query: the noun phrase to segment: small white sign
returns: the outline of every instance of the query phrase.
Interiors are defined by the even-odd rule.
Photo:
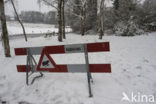
[[[75,44],[77,45],[66,45],[65,48],[65,52],[68,53],[73,53],[84,52],[84,48],[83,45],[79,44]]]

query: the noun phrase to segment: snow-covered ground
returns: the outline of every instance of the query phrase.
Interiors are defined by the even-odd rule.
[[[135,95],[136,94],[152,95],[156,97],[156,42],[156,33],[152,33],[148,35],[144,35],[132,37],[105,36],[102,40],[98,40],[98,36],[86,36],[82,37],[78,35],[71,33],[67,35],[67,39],[61,43],[57,41],[57,37],[43,38],[44,37],[33,38],[29,38],[29,42],[26,42],[22,39],[10,40],[12,58],[5,58],[3,54],[3,49],[0,45],[0,101],[7,101],[7,104],[156,104],[156,101],[153,103],[144,102],[140,103],[121,101],[122,97],[123,97],[122,93],[125,92],[129,97],[133,91]],[[16,56],[14,54],[14,48],[20,47],[35,46],[53,45],[68,44],[80,43],[101,42],[105,41],[109,41],[111,52],[89,53],[89,59],[90,63],[111,63],[112,67],[112,73],[102,73],[92,74],[93,76],[94,83],[92,84],[93,98],[88,98],[88,91],[87,78],[86,74],[76,73],[45,73],[43,78],[36,80],[34,84],[30,86],[26,86],[25,81],[25,73],[18,73],[16,67],[17,64],[26,64],[26,57]],[[50,55],[53,57],[57,64],[76,64],[85,62],[83,54],[68,54],[66,55]],[[20,102],[28,102],[26,103],[18,103]]]
[[[38,33],[47,33],[48,32],[49,33],[54,32],[58,32],[58,27],[57,29],[54,25],[46,24],[40,24],[36,23],[38,24],[30,23],[24,23],[25,29],[27,34]],[[21,25],[17,22],[16,22],[10,21],[12,22],[7,22],[7,26],[9,34],[9,35],[22,34],[23,32]],[[66,32],[70,32],[71,30],[71,28],[66,28]]]

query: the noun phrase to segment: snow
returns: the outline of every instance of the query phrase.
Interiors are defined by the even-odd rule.
[[[143,35],[132,37],[106,36],[101,40],[99,40],[97,35],[89,35],[81,37],[80,35],[71,33],[67,35],[67,39],[62,42],[58,42],[56,36],[48,38],[41,37],[33,38],[28,38],[29,42],[26,42],[22,39],[10,40],[12,58],[5,58],[3,54],[3,49],[0,45],[0,101],[7,101],[8,104],[19,104],[19,102],[24,102],[20,104],[132,104],[125,101],[121,102],[123,92],[129,95],[133,92],[135,93],[140,92],[141,94],[154,95],[156,98],[156,88],[155,90],[156,82],[156,46],[155,48],[156,40],[156,33],[152,33],[148,35]],[[88,91],[87,78],[86,73],[44,73],[44,77],[36,80],[34,84],[26,87],[25,80],[25,73],[18,73],[16,67],[17,64],[26,64],[26,56],[14,56],[14,48],[21,47],[28,47],[50,45],[74,44],[79,43],[104,42],[109,40],[111,52],[89,53],[89,63],[111,63],[112,69],[112,73],[102,73],[92,74],[94,82],[92,83],[93,98],[88,98]],[[84,54],[80,54],[71,54],[51,55],[55,60],[57,64],[72,64],[85,63]],[[39,56],[35,56],[36,59],[39,60]],[[147,104],[146,102],[140,104]],[[149,104],[155,104],[154,102]]]
[[[26,33],[29,34],[36,33],[34,34],[39,33],[48,33],[46,32],[50,33],[54,32],[58,32],[58,28],[55,27],[55,25],[46,24],[42,24],[36,23],[37,24],[31,23],[24,23]],[[23,32],[21,25],[17,22],[9,21],[11,22],[7,22],[7,26],[9,34],[10,35],[22,34]],[[67,27],[66,28],[66,32],[71,32],[71,28]]]

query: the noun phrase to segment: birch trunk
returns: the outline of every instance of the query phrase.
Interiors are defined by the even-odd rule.
[[[85,34],[85,29],[86,23],[85,25],[86,13],[86,3],[85,3],[82,8],[81,11],[81,35],[84,36]]]
[[[65,15],[64,10],[65,2],[66,1],[62,0],[62,29],[63,35],[63,39],[66,39],[65,28]]]
[[[58,34],[58,41],[62,42],[62,0],[58,0],[58,23],[59,27]]]
[[[6,21],[5,12],[4,5],[4,1],[2,0],[0,0],[0,8],[1,18],[2,32],[2,39],[4,46],[4,52],[6,57],[11,57],[10,53],[10,49],[9,40],[7,28]]]
[[[102,38],[104,34],[104,4],[105,0],[101,0],[100,7],[99,20],[99,24],[100,32],[99,39],[103,39]]]

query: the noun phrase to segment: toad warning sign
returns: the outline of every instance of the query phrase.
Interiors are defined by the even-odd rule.
[[[38,66],[37,67],[38,70],[41,71],[47,71],[51,70],[56,69],[56,64],[52,58],[46,51],[46,49],[43,49],[39,62]]]

